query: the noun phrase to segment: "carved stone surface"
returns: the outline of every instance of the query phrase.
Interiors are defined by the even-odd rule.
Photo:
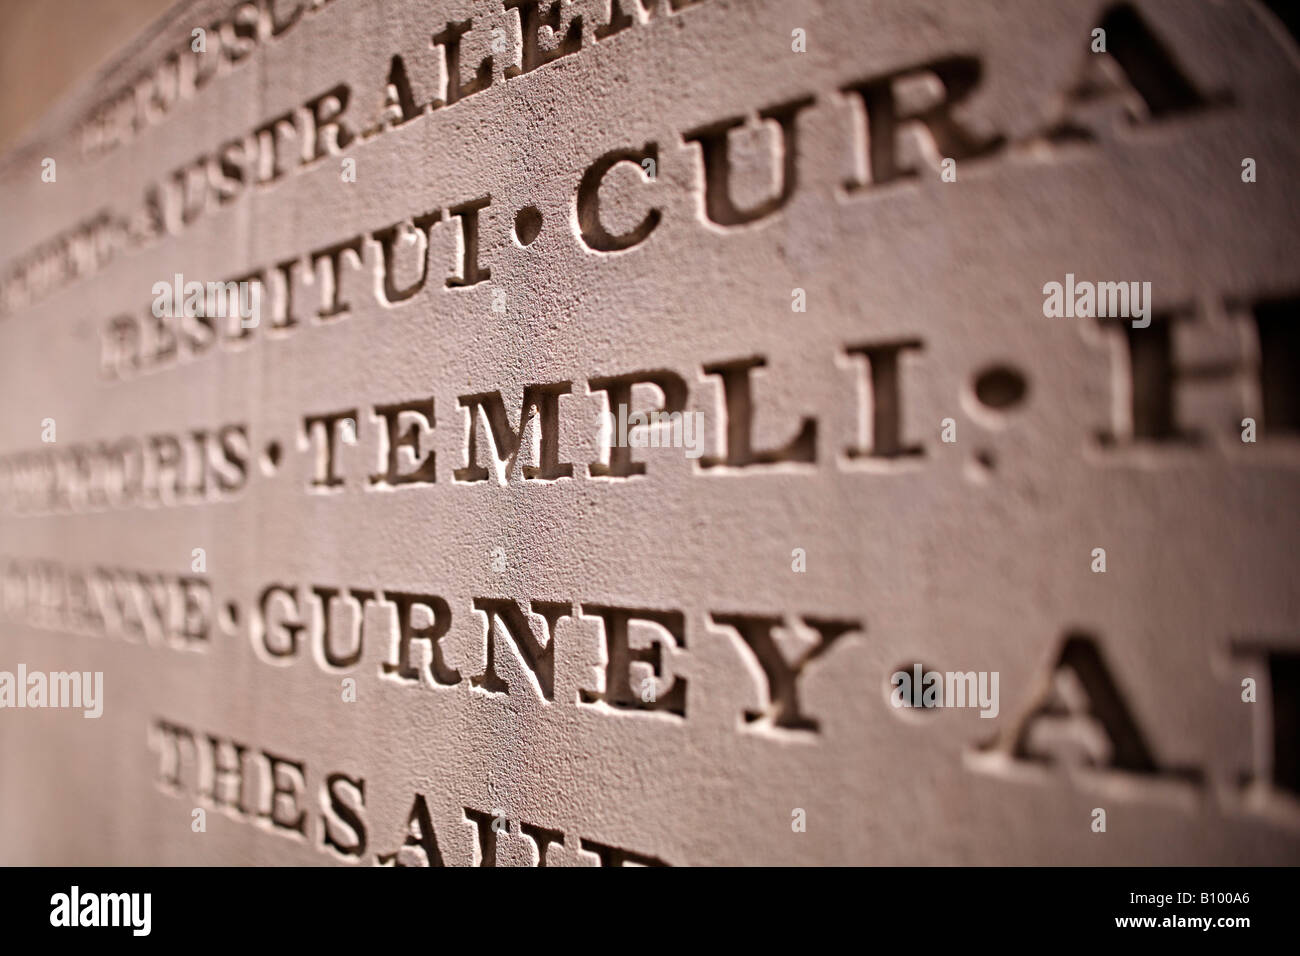
[[[1295,542],[1300,539],[1300,260],[1295,255],[1300,84],[1296,39],[1266,4],[662,0],[200,1],[180,3],[0,163],[0,863],[351,864],[1300,863],[1300,618]]]

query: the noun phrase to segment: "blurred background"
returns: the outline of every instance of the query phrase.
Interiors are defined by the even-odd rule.
[[[137,34],[170,6],[173,0],[0,0],[0,93],[0,153],[11,147],[57,99],[99,68]]]

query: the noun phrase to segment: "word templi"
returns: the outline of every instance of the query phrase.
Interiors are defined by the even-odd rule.
[[[454,396],[461,415],[463,459],[446,469],[447,454],[436,451],[437,438],[435,397],[422,397],[301,415],[296,445],[309,464],[308,490],[318,493],[334,493],[358,479],[372,491],[440,483],[479,484],[590,479],[624,480],[647,474],[647,463],[637,449],[679,446],[697,473],[751,474],[767,467],[808,468],[818,465],[819,418],[806,415],[791,416],[785,441],[760,444],[756,436],[765,356],[752,354],[701,365],[702,381],[664,367],[588,377],[584,386],[570,379],[535,380],[518,389],[477,391]],[[230,500],[245,488],[260,456],[265,476],[275,472],[287,442],[267,436],[254,440],[249,424],[231,423],[211,428],[192,427],[168,433],[45,446],[0,457],[0,511],[22,514],[73,513]],[[907,386],[900,372],[925,345],[918,338],[847,344],[835,357],[845,377],[845,400],[858,416],[857,428],[834,457],[845,467],[913,461],[926,455],[922,444],[906,435],[901,394]],[[353,451],[373,452],[376,467],[367,478],[356,472]],[[585,465],[571,460],[580,450],[593,452]],[[512,415],[506,395],[519,395],[518,412]]]

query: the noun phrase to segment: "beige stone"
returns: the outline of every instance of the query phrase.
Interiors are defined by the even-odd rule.
[[[642,0],[259,3],[181,2],[0,158],[0,677],[102,674],[102,708],[0,707],[0,862],[115,864],[994,864],[1300,863],[1296,714],[1300,645],[1295,546],[1300,530],[1295,139],[1300,88],[1296,40],[1263,4],[1093,5]],[[943,708],[899,706],[892,679],[940,673]],[[648,410],[673,414],[649,431],[635,427]]]

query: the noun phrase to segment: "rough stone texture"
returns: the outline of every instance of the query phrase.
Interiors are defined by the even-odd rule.
[[[267,30],[267,9],[183,2],[0,162],[0,670],[103,672],[104,711],[0,709],[0,863],[425,863],[436,852],[446,864],[720,863],[1298,863],[1296,740],[1300,420],[1296,413],[1297,41],[1264,5],[779,2],[618,3],[632,24],[606,37],[610,0],[564,3],[562,22],[581,16],[580,49],[529,70],[558,41],[544,29],[535,50],[502,2],[329,0],[109,149],[85,150],[84,124],[107,100],[188,46],[192,28],[233,18],[239,30]],[[163,187],[157,236],[144,198],[181,168],[295,110],[345,83],[351,142],[301,166],[282,134],[281,177],[240,186],[214,167],[228,201],[192,192],[189,222]],[[652,370],[681,376],[685,410],[705,414],[704,458],[673,448],[632,449],[645,475],[600,478],[599,378]],[[155,282],[240,279],[262,268],[270,291],[258,326],[206,345],[196,324],[170,357],[145,360]],[[71,451],[130,436],[185,436],[226,426],[202,495],[194,456],[179,482],[155,464],[171,443],[152,443],[136,500],[81,492]],[[522,467],[546,459],[547,411],[532,416],[514,463],[494,464],[492,431],[457,399],[498,390],[516,426],[525,386],[561,382],[554,461],[572,464],[572,477],[530,478]],[[999,714],[891,707],[890,674],[917,661],[940,671],[998,672]],[[1044,316],[1045,283],[1084,280],[1151,282],[1152,325]],[[681,613],[682,628],[655,681],[608,646],[599,607]],[[131,604],[180,578],[211,589],[207,638],[190,641],[132,622]],[[435,454],[431,483],[371,482],[388,467],[384,404],[434,400],[417,455]],[[133,223],[83,276],[30,266],[33,250],[104,212]],[[698,132],[731,119],[731,196],[739,210],[778,207],[743,225],[711,217]],[[243,813],[213,806],[208,748],[174,743],[168,724],[245,746]],[[403,679],[395,593],[441,598],[438,668],[417,638]],[[632,155],[604,176],[596,219],[617,237],[659,210],[649,234],[622,252],[591,249],[584,172],[617,150]],[[472,17],[459,51],[461,85],[491,52],[491,86],[449,105],[437,32]],[[321,652],[322,611],[312,586],[364,592],[333,607],[333,635],[363,623],[359,660],[332,667]],[[337,443],[338,485],[312,486],[321,439],[304,417],[355,410],[355,442]],[[342,265],[343,314],[318,318],[329,264],[307,282],[310,253],[362,235],[360,259]],[[814,418],[813,461],[743,459],[742,410],[749,407],[754,450],[780,449]],[[128,612],[110,600],[70,621],[86,571],[111,568]],[[396,55],[421,115],[378,128]],[[705,368],[760,357],[747,404]],[[477,221],[480,277],[466,276],[463,204],[490,196]],[[778,627],[756,655],[724,616],[766,616]],[[289,655],[283,594],[258,607],[273,584],[294,592],[307,626]],[[410,228],[386,274],[381,230],[440,209],[440,220]],[[516,212],[531,204],[543,217],[534,243],[514,235]],[[488,617],[512,601],[539,645]],[[297,259],[288,329],[275,265]],[[141,339],[124,351],[109,330],[125,314]],[[427,243],[427,282],[405,302],[384,294],[418,280]],[[666,639],[659,625],[633,623],[632,646]],[[792,691],[781,666],[815,649]],[[165,576],[153,591],[126,586],[124,572]],[[889,128],[897,115],[929,110],[927,127]],[[802,101],[788,127],[757,112]],[[663,390],[636,385],[633,409],[664,401]],[[1110,53],[1090,53],[1090,32],[1104,22]],[[32,460],[65,462],[53,487]],[[912,345],[867,361],[854,347]],[[637,166],[649,143],[657,150],[653,178]],[[476,454],[488,479],[458,478]],[[365,781],[363,802],[332,774]],[[628,671],[632,697],[610,705]]]

